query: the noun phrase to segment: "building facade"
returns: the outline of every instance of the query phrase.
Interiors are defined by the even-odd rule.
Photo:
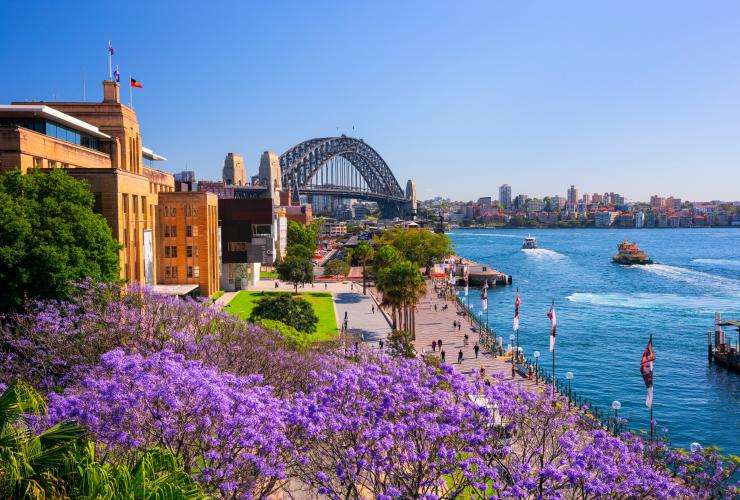
[[[207,192],[169,192],[160,194],[158,211],[159,211],[157,236],[158,260],[157,283],[162,284],[198,284],[202,296],[210,296],[219,290],[218,247],[218,199],[215,194]]]
[[[499,202],[503,205],[505,209],[510,209],[512,205],[511,188],[507,183],[499,187]]]

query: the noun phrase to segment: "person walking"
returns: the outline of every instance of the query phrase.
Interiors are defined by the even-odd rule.
[[[466,334],[464,334],[464,344],[466,347],[469,343],[469,336],[466,332]]]
[[[453,320],[453,330],[457,327],[458,323],[457,320]]]
[[[461,323],[459,320],[457,323],[458,331],[461,331]]]
[[[382,351],[384,347],[384,341],[381,339],[379,342],[379,349]]]
[[[375,309],[374,304],[371,304],[372,315],[373,314],[375,314]]]
[[[437,309],[437,305],[435,302],[434,307],[435,312],[437,312],[438,308]]]
[[[445,363],[446,361],[446,354],[444,350],[441,350],[440,353],[440,357],[441,363]]]
[[[432,344],[433,353],[434,351],[435,353],[437,344],[436,340],[433,340],[431,346]]]
[[[325,290],[329,289],[328,288],[328,284],[326,282],[325,284]]]
[[[460,349],[458,355],[458,364],[462,364],[462,363],[464,359],[464,355],[462,349]]]
[[[438,339],[437,344],[441,350],[442,347],[442,343],[443,344],[441,339]]]
[[[276,290],[279,286],[279,282],[276,280],[274,283],[274,288],[276,288]]]
[[[474,347],[475,358],[477,359],[478,357],[479,352],[480,348],[477,342]]]

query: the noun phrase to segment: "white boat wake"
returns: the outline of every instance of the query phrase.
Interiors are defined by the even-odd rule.
[[[508,238],[518,239],[521,240],[522,238],[521,236],[506,234],[481,233],[458,232],[451,232],[447,234],[458,236],[468,236],[485,237]]]
[[[710,259],[712,258],[703,259],[692,259],[691,263],[704,266],[714,266],[732,268],[736,268],[740,269],[740,259]]]
[[[650,265],[630,266],[631,269],[638,269],[652,273],[665,278],[686,283],[692,285],[715,289],[722,288],[731,293],[736,294],[740,294],[740,281],[686,268],[662,264],[648,264]]]
[[[718,310],[726,312],[733,311],[740,311],[740,303],[736,298],[705,295],[686,296],[674,294],[637,293],[633,294],[615,293],[605,293],[601,294],[582,292],[577,292],[568,296],[567,300],[574,303],[607,307],[616,307],[636,309],[667,310],[686,310],[702,314],[710,314]]]
[[[541,260],[547,259],[552,260],[563,260],[567,258],[566,256],[558,252],[552,250],[540,248],[534,249],[522,249],[523,252],[528,256]]]

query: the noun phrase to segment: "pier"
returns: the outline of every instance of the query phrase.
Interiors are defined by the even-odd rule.
[[[713,336],[711,331],[708,332],[708,357],[709,363],[714,363],[736,373],[740,373],[740,320],[723,320],[719,312],[715,312],[715,330]],[[731,339],[727,337],[726,333],[722,328],[723,326],[737,328],[738,332],[738,344],[733,344]]]
[[[458,257],[456,261],[457,263],[457,268],[453,277],[456,281],[462,281],[464,276],[463,271],[463,266],[468,266],[468,282],[470,286],[482,286],[487,280],[490,285],[508,285],[512,284],[512,276],[508,275],[489,266],[490,265],[480,264],[466,258]]]

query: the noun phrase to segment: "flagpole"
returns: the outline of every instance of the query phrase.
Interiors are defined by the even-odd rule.
[[[651,398],[650,404],[651,402],[649,409],[649,416],[650,436],[650,444],[652,444],[653,440],[653,402]],[[652,332],[650,335],[649,344],[653,345],[652,344]],[[653,374],[653,387],[654,385],[654,372]]]
[[[129,82],[130,100],[130,106],[133,110],[133,95],[131,81],[132,78],[130,74]]]
[[[556,381],[555,372],[555,345],[553,342],[552,357],[552,384],[551,391],[554,396],[554,394]],[[552,306],[554,309],[554,299],[552,302]],[[551,327],[551,336],[552,334],[552,325]]]
[[[109,40],[108,52],[109,58],[109,79],[112,80],[112,55],[110,49],[111,45],[111,41]]]

